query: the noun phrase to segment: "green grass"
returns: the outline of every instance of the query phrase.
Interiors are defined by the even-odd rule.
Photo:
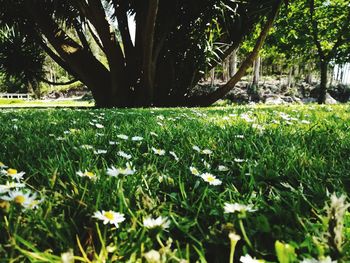
[[[343,217],[340,209],[332,213],[330,206],[331,193],[350,195],[350,105],[324,106],[256,106],[198,109],[154,109],[122,110],[26,109],[16,110],[4,109],[0,111],[0,161],[11,168],[26,172],[23,178],[27,191],[38,193],[37,199],[43,199],[36,209],[23,209],[18,203],[4,200],[9,193],[0,194],[0,262],[60,262],[62,253],[70,251],[78,262],[146,262],[147,252],[154,250],[160,253],[164,262],[229,262],[231,249],[229,233],[234,232],[241,237],[234,251],[234,262],[239,262],[240,257],[247,254],[267,262],[299,262],[304,258],[320,258],[329,256],[342,262],[350,262],[350,216],[348,211]],[[125,220],[116,228],[93,217],[94,213],[103,210],[111,210],[125,214]],[[124,168],[129,161],[117,154],[121,150],[132,156],[131,161],[136,173],[132,175],[111,177],[105,171],[112,166]],[[168,218],[170,225],[168,229],[147,229],[142,223],[147,216]],[[210,185],[200,177],[191,174],[190,166],[196,167],[200,173],[209,172],[222,181],[222,185]],[[252,205],[254,212],[224,213],[225,203]],[[96,174],[97,180],[91,180],[87,177],[80,177],[75,173],[86,170]],[[192,146],[213,151],[210,155],[197,152]],[[334,224],[339,226],[338,243],[334,242]],[[155,154],[151,147],[167,151],[163,156]],[[144,140],[137,142],[130,140],[131,136],[142,136]],[[0,185],[9,181],[9,176],[1,175]],[[94,154],[97,149],[107,150],[107,154]],[[129,135],[128,140],[119,139],[120,134]],[[228,167],[228,171],[219,171],[219,165]],[[168,151],[173,151],[180,160],[175,159]],[[110,145],[109,141],[117,141],[117,145]],[[104,128],[96,128],[97,122]]]
[[[94,103],[89,101],[77,100],[71,99],[73,100],[51,100],[47,101],[41,100],[34,100],[12,99],[6,99],[0,98],[0,108],[26,108],[37,107],[41,108],[54,107],[93,107]]]

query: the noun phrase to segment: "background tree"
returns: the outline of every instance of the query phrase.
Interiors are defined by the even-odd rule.
[[[226,87],[206,96],[193,97],[190,92],[203,75],[208,64],[215,65],[216,61],[208,61],[206,45],[207,37],[206,30],[213,25],[213,19],[218,23],[223,32],[219,42],[227,44],[220,55],[220,59],[227,57],[253,29],[257,23],[266,20],[266,29],[259,38],[252,56],[248,56],[248,60],[254,59],[264,40],[280,5],[281,0],[254,0],[246,1],[212,0],[171,1],[159,0],[142,1],[132,0],[127,1],[115,0],[77,0],[73,1],[63,0],[59,1],[19,0],[12,1],[0,0],[0,23],[14,27],[38,45],[57,63],[73,76],[91,89],[97,106],[118,107],[196,105],[208,105],[226,94],[243,75],[247,67],[242,67]],[[104,54],[108,64],[104,64],[91,48],[90,35]],[[135,39],[131,36],[128,20],[130,16],[134,17],[136,30]]]
[[[319,103],[324,103],[326,98],[328,78],[328,74],[330,65],[338,63],[344,63],[348,60],[350,52],[350,6],[347,0],[331,0],[327,1],[319,0],[292,1],[289,5],[282,8],[281,13],[275,24],[273,32],[267,41],[267,46],[276,48],[280,56],[284,56],[285,63],[290,67],[294,65],[300,64],[300,68],[307,76],[308,80],[314,63],[320,75],[320,84],[318,100]]]

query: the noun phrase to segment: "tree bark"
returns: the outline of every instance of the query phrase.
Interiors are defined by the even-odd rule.
[[[320,64],[320,68],[321,78],[319,90],[318,103],[320,104],[324,104],[326,100],[327,87],[328,77],[328,61],[322,61]]]
[[[261,57],[259,56],[255,59],[253,69],[253,85],[257,86],[259,85],[260,75],[260,67]]]
[[[237,49],[234,49],[232,53],[231,52],[230,61],[230,78],[232,78],[235,74],[237,71]]]

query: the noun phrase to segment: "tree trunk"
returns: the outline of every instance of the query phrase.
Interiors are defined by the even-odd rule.
[[[287,85],[289,89],[292,85],[293,79],[293,67],[292,65],[289,69],[288,80],[288,82]]]
[[[237,49],[234,49],[233,52],[232,51],[229,61],[230,59],[230,66],[229,64],[230,72],[230,78],[232,78],[235,74],[237,71]]]
[[[322,61],[320,64],[320,69],[321,79],[320,83],[319,92],[318,103],[320,104],[324,104],[326,100],[327,87],[328,77],[327,78],[328,70],[328,61]]]
[[[253,69],[253,85],[257,86],[259,85],[260,75],[260,67],[261,57],[259,56],[255,59]]]
[[[214,87],[215,81],[215,68],[214,68],[210,70],[210,74],[211,84],[210,83],[211,87]]]

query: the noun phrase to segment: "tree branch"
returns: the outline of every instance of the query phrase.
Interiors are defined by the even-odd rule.
[[[80,80],[75,79],[65,82],[53,82],[46,79],[40,76],[36,76],[37,79],[50,85],[58,86],[63,85],[69,85],[74,83]]]
[[[318,24],[314,17],[315,13],[315,5],[314,0],[309,0],[310,20],[311,18],[312,28],[312,32],[313,38],[317,48],[321,60],[325,60],[325,54],[323,50],[322,49],[318,35],[319,31],[318,28]]]
[[[209,94],[195,97],[188,98],[187,104],[194,106],[208,106],[216,101],[221,98],[234,88],[238,81],[245,75],[246,71],[251,65],[258,55],[260,50],[261,49],[268,34],[276,18],[281,5],[283,0],[277,0],[266,23],[265,24],[257,40],[253,50],[246,58],[241,65],[239,69],[233,77],[223,86],[219,88],[213,92]]]

